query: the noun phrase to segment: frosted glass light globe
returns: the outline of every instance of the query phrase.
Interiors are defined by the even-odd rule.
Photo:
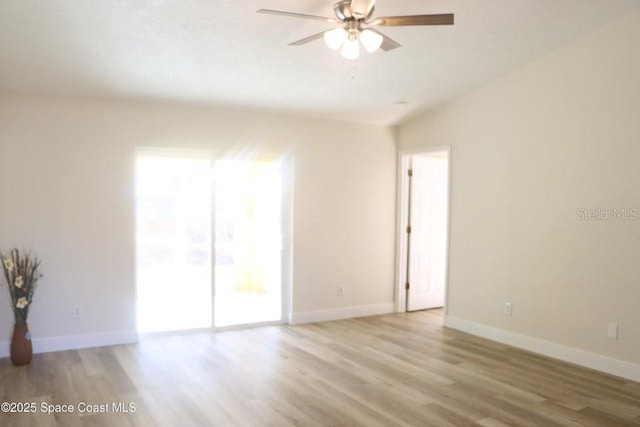
[[[340,49],[348,37],[348,32],[343,28],[336,28],[325,32],[323,37],[326,45],[332,50],[336,50]]]
[[[366,50],[370,53],[374,52],[380,48],[383,41],[383,37],[378,33],[368,29],[364,29],[360,34],[360,40],[364,46]]]

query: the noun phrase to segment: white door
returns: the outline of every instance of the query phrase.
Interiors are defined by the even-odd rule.
[[[411,231],[409,236],[408,277],[409,289],[407,293],[407,310],[412,311],[440,307],[444,305],[446,269],[448,203],[447,199],[448,189],[448,160],[445,152],[412,156],[411,161],[412,173],[410,191],[410,223]]]

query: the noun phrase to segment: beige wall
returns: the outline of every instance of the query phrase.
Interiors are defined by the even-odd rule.
[[[116,341],[135,332],[134,185],[134,155],[137,146],[209,149],[221,154],[229,150],[249,152],[292,153],[294,158],[293,314],[325,310],[346,312],[357,306],[392,307],[393,296],[395,199],[395,145],[390,129],[378,127],[248,112],[77,99],[22,96],[0,93],[0,248],[16,246],[35,249],[42,259],[43,278],[30,315],[30,325],[35,341],[60,337],[86,335],[85,343]],[[4,295],[0,305],[0,342],[9,340],[12,319]],[[72,319],[73,304],[84,305],[84,318]],[[52,342],[47,348],[75,345],[73,339]],[[337,297],[336,284],[345,285],[345,296]]]
[[[546,57],[398,128],[399,148],[452,145],[452,203],[448,315],[466,321],[638,364],[640,359],[640,220],[579,221],[578,208],[640,209],[640,11],[580,39]],[[620,340],[606,338],[608,322],[620,323]],[[513,317],[503,315],[504,302],[513,302]]]

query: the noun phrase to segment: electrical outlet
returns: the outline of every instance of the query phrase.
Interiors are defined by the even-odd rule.
[[[505,302],[504,309],[504,314],[508,316],[511,316],[512,314],[512,303],[510,302]]]
[[[72,314],[73,318],[82,318],[83,316],[83,309],[82,305],[74,305]]]
[[[344,286],[342,285],[337,285],[337,295],[339,296],[343,296],[344,294]]]
[[[617,340],[618,338],[618,324],[614,322],[610,322],[608,325],[607,334],[608,337],[612,339]]]

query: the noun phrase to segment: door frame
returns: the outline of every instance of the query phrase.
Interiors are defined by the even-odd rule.
[[[413,149],[399,150],[397,156],[397,210],[396,251],[396,275],[395,298],[395,312],[406,312],[406,305],[407,301],[405,285],[407,278],[407,236],[406,229],[408,225],[409,182],[408,171],[411,157],[415,155],[442,152],[447,152],[448,181],[447,190],[447,221],[445,259],[444,311],[446,315],[448,304],[449,270],[449,256],[451,221],[451,145],[443,146],[426,147]]]

